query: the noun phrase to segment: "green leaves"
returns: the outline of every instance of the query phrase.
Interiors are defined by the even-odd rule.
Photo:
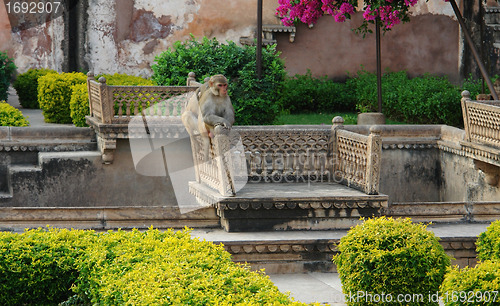
[[[224,74],[229,82],[229,92],[236,114],[236,125],[244,125],[272,124],[278,114],[278,109],[276,105],[285,75],[284,64],[274,46],[268,46],[262,49],[262,80],[257,80],[256,63],[256,48],[247,46],[241,47],[230,41],[223,44],[219,43],[215,38],[209,40],[206,36],[199,42],[191,35],[191,39],[185,42],[175,42],[173,48],[165,51],[155,58],[156,64],[152,65],[153,73],[152,79],[159,85],[167,86],[172,85],[185,85],[186,79],[189,72],[195,72],[197,80],[201,83],[207,77],[217,74]]]
[[[427,300],[428,292],[437,292],[451,261],[432,232],[426,230],[426,225],[414,224],[408,219],[395,219],[382,217],[366,220],[360,225],[354,227],[342,238],[338,247],[340,253],[333,258],[342,281],[344,294],[361,292],[373,294],[392,294],[394,305],[439,305]],[[398,303],[396,298],[400,294],[423,294],[426,298],[418,303],[406,302]],[[379,303],[363,299],[357,303],[347,301],[349,305],[378,305]]]
[[[47,74],[52,73],[56,74],[57,72],[50,69],[41,68],[39,69],[30,69],[26,72],[18,76],[12,86],[16,89],[20,104],[25,108],[29,108],[36,109],[40,108],[38,101],[38,78]]]
[[[10,79],[17,68],[14,63],[12,58],[8,57],[7,53],[0,51],[0,100],[8,101],[8,91],[10,83]]]
[[[0,126],[15,126],[20,127],[29,125],[29,123],[23,115],[22,112],[12,106],[4,101],[0,101]]]

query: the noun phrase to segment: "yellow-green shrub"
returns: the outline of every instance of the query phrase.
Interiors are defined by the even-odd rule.
[[[78,84],[71,87],[72,93],[70,103],[70,113],[72,120],[73,124],[78,127],[83,127],[88,126],[84,117],[90,115],[89,101],[88,96],[87,84]]]
[[[0,126],[15,126],[20,127],[29,125],[29,123],[23,115],[22,112],[12,106],[4,101],[0,101]]]
[[[59,123],[71,123],[72,121],[70,114],[70,103],[72,91],[70,86],[77,84],[81,84],[86,83],[86,76],[82,73],[72,72],[74,73],[48,74],[37,79],[39,83],[38,88],[38,96],[40,107],[43,111],[43,114],[46,122]]]
[[[473,268],[467,267],[461,270],[456,266],[447,273],[440,290],[443,301],[446,306],[464,306],[469,305],[473,306],[480,305],[500,305],[500,262],[488,261],[481,262]]]
[[[95,234],[90,231],[85,231],[45,229],[37,229],[18,234],[7,232],[0,232],[0,305],[55,305],[67,299],[71,294],[70,288],[80,274],[76,269],[75,261],[85,250],[87,246],[91,245]]]
[[[395,219],[383,217],[366,220],[352,229],[341,239],[338,249],[341,253],[333,257],[343,286],[343,292],[347,297],[347,305],[380,305],[381,301],[375,299],[385,297],[385,302],[392,298],[392,305],[438,305],[438,303],[430,301],[428,297],[429,292],[437,292],[444,278],[446,270],[450,265],[450,260],[432,232],[426,230],[426,226],[421,224],[413,224],[410,219]],[[398,298],[402,293],[403,297],[408,294],[412,295],[412,302],[398,302]],[[366,297],[353,300],[349,298],[349,294],[358,297],[358,292],[362,292]],[[367,294],[373,295],[370,299]]]
[[[189,232],[160,231],[151,229],[146,232],[134,231],[128,232],[118,231],[99,236],[99,243],[80,259],[78,265],[81,275],[74,291],[81,295],[88,293],[92,305],[133,305],[137,306],[162,305],[304,305],[300,303],[294,303],[284,294],[279,291],[266,275],[250,271],[248,267],[238,265],[232,262],[230,255],[219,245],[190,238]]]
[[[26,72],[19,75],[13,84],[13,86],[16,90],[19,100],[20,104],[25,108],[29,108],[36,109],[40,108],[38,100],[38,78],[47,74],[52,73],[57,74],[57,72],[53,70],[44,68],[38,69],[30,69]]]
[[[480,234],[476,243],[478,255],[478,258],[483,261],[488,260],[500,260],[500,220],[497,220],[489,225],[486,231]]]

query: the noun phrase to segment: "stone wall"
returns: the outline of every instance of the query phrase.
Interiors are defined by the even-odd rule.
[[[126,73],[150,77],[154,57],[173,45],[175,41],[188,39],[192,33],[197,39],[204,36],[215,37],[222,42],[229,40],[238,42],[240,37],[253,36],[256,28],[256,4],[254,0],[240,0],[226,2],[222,10],[219,2],[214,0],[172,0],[168,1],[124,0],[80,0],[73,10],[50,22],[18,33],[12,33],[4,6],[0,5],[0,49],[15,59],[19,74],[30,68],[47,67],[58,71],[91,70],[97,73]],[[411,76],[420,75],[426,72],[449,76],[455,83],[459,78],[459,68],[462,60],[458,26],[448,3],[438,1],[422,2],[414,10],[414,16],[409,24],[395,26],[393,31],[387,32],[382,39],[382,66],[395,70],[407,69]],[[346,79],[346,71],[356,73],[362,64],[369,71],[375,71],[375,46],[374,35],[369,35],[364,39],[350,30],[360,24],[361,14],[357,13],[351,20],[341,24],[335,23],[330,16],[325,16],[311,29],[299,24],[294,44],[290,43],[286,34],[278,34],[278,48],[281,52],[290,75],[306,73],[309,68],[315,76],[326,76],[336,79]],[[264,1],[263,20],[265,24],[274,24],[278,22],[274,15],[278,0]]]

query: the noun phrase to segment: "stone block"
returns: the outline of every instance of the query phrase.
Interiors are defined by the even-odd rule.
[[[385,115],[381,113],[360,113],[362,114],[358,114],[357,124],[360,125],[384,125],[386,120]]]

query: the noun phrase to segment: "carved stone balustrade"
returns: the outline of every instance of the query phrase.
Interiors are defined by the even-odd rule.
[[[382,147],[380,132],[377,126],[371,127],[369,136],[343,130],[343,118],[335,117],[333,127],[283,126],[259,126],[233,127],[230,132],[220,127],[212,141],[210,159],[205,161],[199,137],[192,137],[192,144],[197,180],[190,183],[190,191],[201,204],[215,206],[223,227],[228,231],[248,231],[349,228],[359,222],[360,217],[378,216],[387,204],[387,195],[379,195],[380,159]]]
[[[184,130],[180,117],[186,106],[190,93],[198,88],[200,84],[196,82],[194,73],[190,73],[187,80],[187,86],[110,86],[106,84],[106,80],[103,76],[96,81],[93,72],[88,72],[87,84],[89,97],[90,115],[86,117],[86,123],[96,131],[98,146],[102,155],[102,162],[108,164],[113,163],[117,138],[128,138],[128,132],[129,124],[134,117],[141,116],[148,116],[149,120],[167,121],[170,123],[158,128],[165,134],[181,134]]]
[[[460,144],[468,157],[473,158],[476,168],[481,170],[485,173],[488,184],[498,187],[500,175],[500,101],[472,101],[470,97],[470,92],[464,91],[462,94],[462,108],[464,120],[465,138]]]

